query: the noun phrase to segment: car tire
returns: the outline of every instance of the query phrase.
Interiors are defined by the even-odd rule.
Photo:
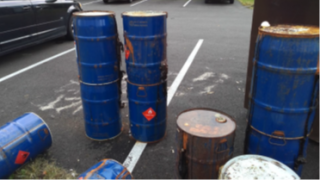
[[[109,3],[109,0],[103,0],[104,3]]]
[[[132,3],[134,1],[132,0],[128,0],[129,3]]]
[[[230,4],[234,4],[234,0],[230,0]]]
[[[71,14],[69,18],[69,20],[67,26],[67,33],[66,38],[69,40],[74,40],[73,27],[73,15]]]

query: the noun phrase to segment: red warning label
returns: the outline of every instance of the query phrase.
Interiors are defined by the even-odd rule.
[[[144,116],[148,121],[152,120],[156,115],[156,113],[151,107],[142,113]]]
[[[23,164],[27,159],[30,153],[28,152],[23,151],[19,150],[18,154],[15,161],[15,164]]]
[[[130,55],[130,52],[126,46],[125,47],[125,55],[126,61],[129,57]]]

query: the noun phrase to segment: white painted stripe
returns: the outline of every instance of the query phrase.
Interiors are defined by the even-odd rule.
[[[100,0],[96,0],[98,1],[94,1],[82,4],[83,6],[95,3],[100,2],[102,1]]]
[[[143,0],[141,1],[131,5],[129,6],[134,6],[147,1],[149,0]]]
[[[168,107],[178,87],[182,81],[186,73],[193,61],[195,57],[203,42],[203,39],[200,39],[196,45],[192,52],[189,56],[187,60],[180,71],[178,75],[172,84],[168,92],[167,103],[167,105]],[[144,143],[137,141],[136,141],[135,145],[134,145],[129,154],[125,160],[123,164],[130,172],[133,172],[134,168],[138,161],[147,144],[148,143]]]
[[[186,7],[191,1],[192,0],[188,0],[183,6],[184,7]]]
[[[170,87],[169,91],[168,92],[167,102],[167,106],[169,105],[174,95],[185,75],[192,63],[203,42],[203,39],[200,39],[196,45],[192,52],[189,56],[187,60],[177,76],[174,81]]]
[[[0,78],[0,83],[4,81],[20,74],[27,71],[40,65],[50,61],[66,54],[74,50],[75,50],[75,48],[71,48],[73,49],[70,49],[55,55],[45,59],[37,63],[31,65],[27,67],[15,72],[8,75],[4,77]]]

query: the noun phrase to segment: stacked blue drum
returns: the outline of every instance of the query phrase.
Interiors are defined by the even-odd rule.
[[[24,164],[34,158],[39,154],[44,152],[51,146],[52,142],[52,138],[50,130],[47,124],[37,115],[33,113],[27,113],[6,124],[0,128],[0,179],[8,178],[9,175]]]
[[[259,30],[254,61],[253,77],[250,98],[251,98],[248,116],[248,126],[247,128],[245,152],[252,154],[257,154],[271,157],[287,165],[300,175],[302,170],[302,165],[305,161],[306,151],[308,139],[315,113],[319,91],[318,61],[319,61],[319,27],[292,26],[280,25],[279,26],[261,27]]]
[[[86,135],[93,140],[106,140],[114,138],[121,133],[122,126],[120,116],[120,93],[121,89],[120,84],[121,80],[120,61],[119,42],[116,22],[114,13],[109,11],[85,11],[75,13],[73,22],[74,26],[74,35],[76,48],[81,94],[84,113]]]
[[[138,141],[147,142],[152,142],[157,141],[164,137],[166,129],[166,109],[167,87],[166,83],[167,75],[166,43],[167,31],[166,21],[167,17],[167,12],[147,11],[133,11],[131,12],[126,12],[122,14],[124,31],[126,68],[128,77],[127,81],[128,89],[129,111],[130,123],[132,136]]]
[[[78,179],[133,179],[133,177],[131,173],[120,163],[114,160],[110,159],[104,159],[93,166],[79,176]]]

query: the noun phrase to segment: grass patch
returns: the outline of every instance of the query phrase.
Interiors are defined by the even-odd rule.
[[[249,7],[253,8],[254,2],[254,0],[239,0],[243,5]]]
[[[26,164],[19,169],[10,176],[9,179],[75,179],[77,176],[76,172],[70,172],[67,170],[57,166],[54,161],[51,161],[44,157],[40,156],[38,157],[32,161]]]

